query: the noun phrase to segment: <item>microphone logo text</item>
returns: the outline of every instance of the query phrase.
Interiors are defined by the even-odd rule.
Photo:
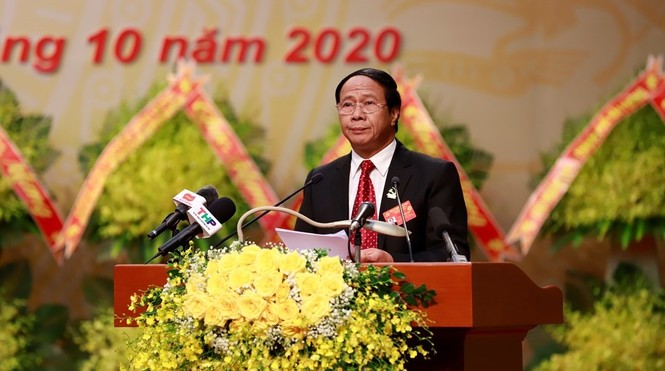
[[[197,211],[197,215],[207,224],[214,226],[217,224],[214,218],[212,218],[210,214],[209,215],[208,210],[203,207],[202,207]]]

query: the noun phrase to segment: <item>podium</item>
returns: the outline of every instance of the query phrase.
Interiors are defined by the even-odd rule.
[[[409,362],[407,369],[420,370],[522,370],[522,343],[528,331],[541,324],[563,323],[563,295],[561,290],[555,286],[539,287],[518,267],[511,263],[472,262],[468,263],[393,263],[393,267],[405,274],[407,280],[417,286],[423,284],[436,291],[435,304],[425,309],[434,335],[433,340],[437,353],[429,360]],[[114,267],[114,310],[116,327],[128,326],[123,319],[137,315],[127,309],[132,294],[141,292],[152,286],[162,286],[167,282],[166,266],[162,264],[142,265],[119,264]]]

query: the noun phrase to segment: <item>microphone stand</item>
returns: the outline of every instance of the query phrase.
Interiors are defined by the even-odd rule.
[[[411,243],[406,223],[406,220],[403,208],[397,187],[397,184],[394,183],[393,186],[397,200],[402,221],[402,226],[403,226],[406,233],[406,240],[408,248],[410,258],[410,262],[414,262]]]
[[[362,238],[361,234],[359,230],[355,230],[354,246],[355,252],[355,259],[354,259],[356,263],[360,263],[361,261],[361,252]]]
[[[458,263],[459,262],[468,262],[468,261],[465,256],[458,253],[456,248],[450,237],[448,232],[444,230],[442,234],[444,239],[445,244],[450,254],[450,261]]]

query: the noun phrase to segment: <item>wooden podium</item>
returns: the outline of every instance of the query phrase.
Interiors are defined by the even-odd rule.
[[[416,285],[424,284],[436,291],[435,304],[426,309],[428,317],[433,322],[430,326],[434,334],[434,342],[437,353],[431,360],[410,363],[406,366],[411,370],[522,370],[522,342],[529,331],[539,324],[561,323],[563,319],[563,295],[560,289],[553,286],[539,287],[518,267],[511,263],[478,263],[394,263],[393,267],[406,274],[407,280]],[[132,294],[142,291],[151,286],[163,286],[166,282],[166,266],[161,264],[146,265],[115,265],[114,270],[114,297],[115,327],[128,326],[122,319],[135,315],[127,309]]]

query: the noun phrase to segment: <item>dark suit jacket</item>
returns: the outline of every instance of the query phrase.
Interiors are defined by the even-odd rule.
[[[407,222],[407,227],[412,233],[410,237],[412,246],[414,261],[448,261],[449,256],[441,236],[436,235],[435,228],[428,219],[429,210],[436,205],[443,210],[453,227],[449,233],[460,254],[464,254],[470,262],[470,256],[467,238],[467,213],[458,173],[453,163],[409,150],[398,141],[388,172],[383,195],[376,195],[382,197],[381,208],[378,214],[378,219],[384,221],[382,213],[397,206],[397,200],[386,196],[392,186],[391,181],[395,175],[400,179],[398,190],[402,203],[410,201],[416,214],[415,218]],[[307,175],[306,183],[314,174],[321,173],[323,178],[319,183],[305,189],[300,213],[318,222],[322,223],[349,219],[348,200],[348,187],[351,158],[350,153],[325,165],[314,169]],[[405,237],[395,237],[379,234],[378,246],[391,254],[395,261],[409,261],[408,246]],[[339,230],[317,228],[297,219],[295,230],[313,233],[333,233]]]

